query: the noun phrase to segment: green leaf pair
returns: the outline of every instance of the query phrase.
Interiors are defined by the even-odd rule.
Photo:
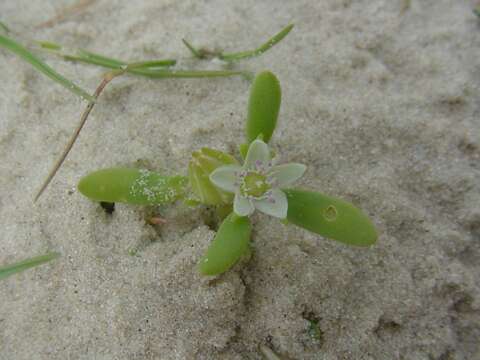
[[[327,238],[339,241],[348,245],[359,246],[370,246],[376,242],[377,234],[373,225],[365,214],[351,204],[344,201],[327,196],[317,192],[294,189],[285,189],[288,200],[288,221],[298,226]],[[200,272],[205,275],[215,275],[223,273],[229,269],[249,251],[249,246],[251,227],[248,217],[239,217],[232,213],[222,223],[206,254],[200,262]]]

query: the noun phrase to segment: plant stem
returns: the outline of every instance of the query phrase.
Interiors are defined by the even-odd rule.
[[[221,54],[219,56],[220,59],[227,61],[236,61],[261,55],[283,39],[291,31],[294,26],[293,24],[290,24],[259,47],[253,50],[240,52]]]
[[[195,58],[202,59],[206,58],[205,57],[205,54],[202,54],[202,52],[191,45],[187,40],[183,38],[182,41],[184,45],[188,48]]]

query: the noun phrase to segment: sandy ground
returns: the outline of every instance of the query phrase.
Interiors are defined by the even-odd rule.
[[[180,40],[183,36],[200,46],[238,51],[253,47],[292,21],[297,25],[285,41],[260,58],[239,63],[234,67],[255,71],[270,69],[278,75],[283,87],[282,117],[272,144],[286,161],[300,161],[310,166],[300,185],[349,200],[371,216],[381,235],[377,245],[369,249],[350,248],[256,214],[252,259],[216,279],[202,279],[194,267],[214,234],[205,224],[206,211],[181,207],[150,209],[119,205],[111,217],[74,189],[80,177],[97,168],[119,165],[140,165],[168,173],[183,173],[192,151],[204,146],[233,151],[242,138],[249,84],[245,79],[189,80],[147,80],[134,77],[119,78],[106,90],[68,160],[42,198],[33,205],[32,198],[68,139],[85,104],[6,51],[0,53],[0,265],[55,249],[64,255],[58,261],[0,282],[0,359],[262,359],[257,347],[262,344],[291,359],[480,360],[480,115],[479,98],[480,21],[472,13],[473,1],[446,0],[292,1],[94,1],[79,13],[39,29],[35,26],[51,19],[75,1],[5,0],[0,3],[0,19],[27,38],[50,40],[130,60],[177,57],[185,68],[218,68],[222,64],[191,61]],[[103,72],[96,67],[72,64],[47,56],[50,65],[92,92]],[[145,223],[146,213],[153,210],[169,219],[166,226],[155,228]],[[319,321],[319,339],[312,338],[308,320]]]

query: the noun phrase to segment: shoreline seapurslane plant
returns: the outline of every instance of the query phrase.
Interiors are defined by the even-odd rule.
[[[104,169],[91,173],[80,180],[78,188],[81,193],[92,200],[100,202],[122,202],[140,205],[162,205],[182,201],[190,205],[201,204],[215,208],[219,214],[226,214],[206,253],[200,261],[199,270],[204,275],[218,275],[228,270],[243,257],[249,255],[252,229],[250,218],[256,210],[325,237],[353,246],[370,246],[376,242],[377,234],[373,224],[366,215],[350,203],[313,191],[288,187],[304,175],[307,166],[297,163],[277,164],[277,157],[268,146],[276,126],[281,102],[281,91],[279,81],[273,73],[265,70],[256,76],[251,87],[246,125],[246,142],[238,147],[243,164],[232,155],[215,149],[203,148],[193,153],[188,168],[188,176],[164,176],[150,171],[127,168]]]

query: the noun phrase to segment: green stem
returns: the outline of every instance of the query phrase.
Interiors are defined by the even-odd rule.
[[[198,50],[186,40],[184,39],[182,39],[183,44],[188,48],[195,58],[202,59],[206,58],[205,57],[205,55],[199,50]]]
[[[108,57],[81,49],[76,50],[77,54],[63,53],[64,49],[61,45],[44,41],[37,42],[40,46],[40,47],[62,57],[67,60],[86,63],[112,69],[124,69],[129,63],[124,61]],[[172,59],[163,59],[161,60],[153,60],[141,62],[142,67],[148,68],[165,67],[176,65],[176,60]],[[133,73],[133,70],[129,71]]]
[[[40,46],[57,54],[68,60],[81,62],[96,65],[137,75],[153,78],[200,78],[223,77],[242,75],[248,75],[248,73],[240,71],[232,71],[224,70],[218,71],[198,70],[200,71],[190,70],[158,69],[158,67],[168,67],[176,64],[176,60],[172,59],[158,60],[154,60],[139,62],[129,63],[119,60],[94,53],[84,50],[79,50],[77,55],[65,54],[61,52],[62,48],[60,45],[48,42],[39,42]]]
[[[259,47],[253,50],[232,53],[220,54],[219,58],[226,61],[236,61],[261,55],[283,39],[283,38],[287,36],[294,26],[293,24],[290,24]]]
[[[8,34],[10,31],[10,29],[2,22],[0,22],[0,29],[6,34]]]
[[[199,71],[191,70],[161,70],[143,69],[134,70],[128,71],[132,73],[145,76],[151,78],[208,78],[217,77],[242,76],[246,76],[249,74],[244,71],[232,71],[224,70],[226,71],[218,70],[220,71],[198,70]]]

